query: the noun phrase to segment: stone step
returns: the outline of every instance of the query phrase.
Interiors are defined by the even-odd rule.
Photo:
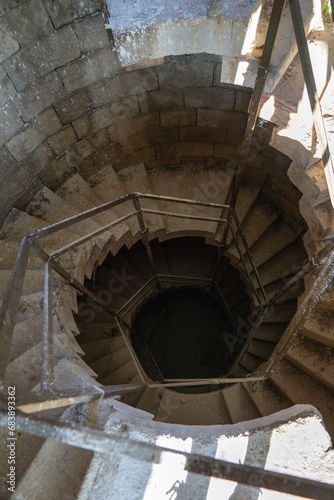
[[[265,324],[261,324],[254,334],[253,339],[264,340],[271,342],[277,343],[282,336],[288,324],[282,323],[267,323]]]
[[[291,319],[294,315],[297,309],[297,300],[288,300],[286,301],[277,303],[272,306],[264,317],[263,322],[264,324],[271,323],[289,323]]]
[[[80,342],[80,346],[83,350],[85,354],[84,361],[88,364],[98,359],[103,356],[111,353],[115,353],[124,348],[125,345],[122,336],[107,338],[103,338],[99,340],[95,340],[88,342]],[[80,336],[76,338],[80,341]]]
[[[252,354],[246,352],[242,357],[239,363],[240,366],[248,370],[248,372],[253,372],[263,363],[263,359],[259,357]]]
[[[254,203],[258,196],[261,188],[257,185],[249,184],[244,183],[240,188],[238,194],[236,202],[235,208],[240,224],[242,224]],[[224,226],[221,225],[218,229],[215,239],[220,242],[224,233]],[[228,248],[232,242],[232,235],[230,230],[226,242]],[[236,232],[237,229],[237,225],[233,222],[233,227]]]
[[[30,270],[28,269],[25,274],[24,282],[23,286],[22,295],[28,295],[33,294],[39,292],[43,290],[44,276],[44,269],[38,270]],[[12,271],[10,270],[0,270],[0,299],[3,299],[6,292],[7,285],[9,281]],[[59,286],[62,282],[62,277],[55,275],[53,277],[53,286],[55,287]]]
[[[18,241],[11,241],[3,238],[0,242],[0,269],[4,270],[13,268],[16,260],[20,245]],[[40,269],[44,267],[44,262],[31,250],[28,262],[28,269]]]
[[[264,200],[258,197],[253,204],[242,223],[242,230],[249,246],[250,247],[256,243],[270,226],[274,222],[276,221],[279,215],[278,211],[266,200]],[[239,258],[239,254],[235,243],[231,243],[228,251]]]
[[[46,187],[43,187],[30,203],[25,207],[25,212],[50,224],[60,221],[64,219],[78,214],[80,211],[65,201],[55,193]],[[99,224],[88,218],[69,227],[70,231],[78,235],[83,236],[99,228]]]
[[[97,197],[103,202],[107,202],[115,200],[127,194],[124,184],[120,180],[117,174],[110,164],[107,168],[101,169],[87,180],[87,182]],[[134,212],[134,205],[132,199],[113,208],[114,212],[120,217],[127,215],[130,213]],[[127,220],[126,224],[130,229],[133,235],[139,237],[140,230],[137,216],[134,216]]]
[[[197,201],[210,202],[214,200],[208,198],[202,188],[206,189],[208,183],[212,184],[208,176],[203,173],[202,169],[193,166],[185,165],[175,169],[161,170],[157,171],[153,170],[149,172],[150,179],[152,187],[154,193],[159,195],[187,199]],[[212,209],[204,207],[188,205],[183,203],[160,201],[158,203],[161,210],[172,213],[183,214],[185,218],[173,217],[165,217],[166,230],[168,234],[175,233],[179,235],[200,234],[214,235],[217,229],[217,223],[191,219],[186,217],[188,215],[192,216],[220,218],[222,212],[218,209]]]
[[[95,194],[87,183],[79,174],[76,174],[66,181],[56,192],[56,194],[69,203],[73,204],[78,210],[83,211],[93,208],[102,204],[102,202]],[[105,241],[110,241],[111,234],[115,243],[114,248],[114,254],[123,244],[130,243],[132,238],[128,227],[123,223],[103,234]],[[93,216],[92,220],[97,222],[101,226],[107,225],[119,218],[113,210],[109,209],[109,210]]]
[[[301,335],[304,335],[318,342],[334,348],[334,311],[325,309],[315,308],[312,312],[309,318],[308,318],[300,332]]]
[[[39,314],[38,316],[35,316],[22,322],[16,324],[13,335],[11,347],[9,357],[9,363],[15,359],[24,353],[33,346],[41,342],[43,333],[43,315]]]
[[[284,279],[288,274],[299,271],[302,263],[306,256],[304,248],[297,243],[293,243],[288,246],[257,268],[261,282],[263,286],[278,280]]]
[[[225,400],[226,405],[228,409],[232,423],[235,423],[254,419],[259,417],[262,415],[260,413],[245,389],[244,389],[242,384],[238,383],[230,385],[222,390],[221,392]]]
[[[164,388],[147,388],[142,395],[137,404],[136,408],[143,410],[156,416],[161,400],[162,396],[165,390]]]
[[[285,358],[299,368],[319,382],[332,390],[334,389],[334,353],[333,348],[323,345],[316,341],[298,336],[295,341],[285,354]]]
[[[102,380],[102,385],[109,385],[128,384],[131,379],[135,376],[137,370],[132,360],[130,360],[115,371]]]
[[[247,350],[249,353],[257,356],[265,360],[269,358],[276,346],[276,344],[272,342],[264,341],[265,340],[252,339]]]
[[[279,363],[270,376],[270,380],[283,396],[289,400],[294,404],[310,404],[317,408],[323,416],[325,424],[333,439],[334,437],[334,422],[333,418],[334,410],[334,396],[333,391],[329,389],[317,380],[296,366],[290,363],[287,359],[283,359]]]
[[[117,288],[113,286],[113,282],[114,278],[110,278],[110,274],[104,276],[105,280],[104,282],[99,277],[103,276],[106,268],[100,268],[97,274],[97,281],[101,281],[103,282],[99,284],[90,282],[86,283],[88,289],[92,292],[99,298],[103,301],[104,306],[110,308],[113,312],[117,311],[127,302],[128,298],[124,296],[124,287],[115,280],[117,284]],[[110,290],[115,290],[115,293],[114,293]],[[116,290],[119,290],[119,293],[116,293]],[[132,290],[132,294],[136,293]]]
[[[297,239],[297,234],[295,230],[282,219],[275,221],[262,236],[259,241],[254,244],[251,248],[251,255],[254,261],[255,266],[259,267],[264,263],[280,252],[286,247],[292,243]],[[292,270],[290,269],[285,269],[286,273]]]
[[[156,417],[157,421],[177,424],[196,425],[207,425],[228,424],[232,422],[220,389],[213,392],[198,394],[190,393],[180,393],[166,389],[163,394]]]
[[[111,265],[106,262],[98,268],[95,274],[95,285],[92,289],[100,290],[104,289],[114,296],[114,297],[128,299],[132,297],[138,290],[137,286],[132,282],[136,281],[132,278],[137,276],[127,272],[126,268],[123,266],[118,268],[117,261]],[[139,280],[141,284],[143,282]]]
[[[78,328],[81,334],[77,337],[80,344],[88,343],[100,340],[107,339],[113,341],[114,338],[117,339],[121,338],[121,337],[112,337],[112,333],[113,325],[110,318],[110,322],[99,322],[83,323],[82,320],[84,319],[82,315],[80,323],[76,316]],[[121,342],[118,340],[114,342],[116,343]]]
[[[137,192],[144,194],[150,194],[155,193],[151,186],[144,163],[141,163],[136,165],[122,169],[118,173],[119,180],[123,185],[123,189],[126,193]],[[144,214],[144,220],[149,232],[156,237],[165,232],[165,226],[163,218],[157,214]],[[154,200],[140,199],[141,209],[159,210],[159,204]]]
[[[267,416],[271,414],[285,409],[291,406],[290,400],[285,397],[268,381],[257,381],[253,382],[247,382],[242,385],[262,416]]]
[[[98,376],[99,381],[103,380],[120,368],[126,364],[131,358],[128,350],[125,346],[124,348],[120,350],[115,353],[109,353],[94,361],[88,363],[90,367]],[[85,358],[84,356],[84,361],[87,362]]]

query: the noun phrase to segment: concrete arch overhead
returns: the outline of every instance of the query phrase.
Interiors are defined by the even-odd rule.
[[[256,67],[268,17],[268,1],[261,12],[261,1],[248,2],[249,10],[241,15],[232,6],[233,2],[202,2],[201,22],[204,30],[215,24],[231,34],[231,26],[235,27],[236,39],[249,26],[246,52],[239,46],[236,54],[221,54],[214,39],[186,52],[179,47],[155,43],[140,46],[139,39],[152,36],[152,27],[144,26],[131,38],[125,25],[112,26],[117,17],[114,8],[128,8],[128,3],[108,2],[110,18],[103,1],[30,0],[22,4],[13,0],[2,0],[0,7],[0,25],[3,35],[0,44],[0,150],[1,278],[1,299],[5,290],[21,237],[26,233],[131,191],[184,196],[205,201],[225,201],[233,175],[239,145],[242,140]],[[305,247],[309,259],[333,237],[334,222],[321,162],[309,136],[300,142],[287,125],[292,114],[299,119],[303,110],[289,105],[282,97],[278,82],[294,56],[295,46],[279,42],[282,58],[278,57],[257,125],[237,206],[238,213],[253,244],[269,231],[276,235],[274,246],[268,245],[265,272],[277,271],[269,260],[281,251],[280,244],[292,245],[299,262],[305,257]],[[235,385],[225,391],[235,401],[247,400],[248,414],[238,403],[225,413],[232,423],[267,415],[296,403],[311,403],[320,409],[330,430],[333,405],[332,334],[328,326],[333,311],[333,293],[330,289],[290,350],[269,385]],[[42,290],[40,264],[32,257],[29,267],[21,319],[16,330],[8,377],[22,392],[35,388],[39,370]],[[55,280],[56,378],[62,389],[90,390],[97,374],[81,360],[83,352],[72,335],[80,334],[72,314],[77,311],[77,293]],[[77,498],[84,477],[86,490],[96,476],[100,458],[95,457],[89,477],[85,475],[92,458],[88,451],[68,452],[67,446],[25,436],[23,441],[24,459],[20,465],[19,478],[25,477],[18,498],[30,498],[36,485],[36,471],[41,471],[46,457],[53,456],[57,480],[64,477],[67,460],[59,467],[64,452],[76,468],[78,482],[71,484],[70,497]],[[141,237],[137,228],[124,223],[112,237],[102,235],[61,261],[82,283],[111,251],[114,255],[126,244],[129,248]],[[158,215],[149,218],[150,237],[164,239],[185,234],[206,236],[208,243],[218,244],[220,234],[208,227],[174,225]],[[168,391],[161,395],[158,390],[153,397],[147,392],[134,398],[142,410],[157,414],[162,422],[166,422],[165,408],[175,403],[174,422],[184,423],[186,418]],[[119,209],[90,220],[47,240],[46,247],[51,250],[122,215]],[[321,2],[305,2],[308,30],[314,26]],[[70,409],[62,419],[85,422],[85,410],[74,415]],[[131,364],[128,373],[116,373],[113,383],[122,375],[126,383],[136,379]],[[244,68],[249,79],[235,80],[236,68]],[[124,408],[120,402],[114,425],[119,426]],[[154,18],[155,27],[164,30],[169,22]],[[273,95],[276,104],[272,114],[265,105]],[[28,332],[29,354],[21,340],[23,332]],[[188,395],[189,411],[198,405],[193,395]],[[125,351],[116,336],[114,352]],[[307,291],[316,276],[309,276],[305,286]],[[233,67],[233,82],[228,80],[227,71]],[[124,53],[125,33],[131,40]],[[164,208],[163,204],[153,202],[150,208]],[[89,344],[90,332],[80,332]],[[189,15],[182,23],[193,24],[193,18]],[[222,406],[215,392],[211,400]],[[106,425],[102,415],[96,427]],[[51,416],[59,419],[62,412],[56,411]],[[329,319],[324,331],[323,314]],[[174,432],[172,424],[162,432]],[[37,497],[42,499],[46,491],[40,490]],[[300,387],[298,393],[293,390],[296,381]],[[227,13],[219,7],[231,6]],[[70,479],[61,486],[68,489]],[[249,356],[249,371],[254,367]],[[284,232],[287,243],[279,238]],[[267,283],[275,289],[275,280]],[[236,256],[231,245],[230,257]],[[157,42],[162,37],[155,31]]]

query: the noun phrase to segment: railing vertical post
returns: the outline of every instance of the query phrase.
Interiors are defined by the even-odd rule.
[[[155,268],[153,256],[151,247],[150,242],[147,236],[147,232],[148,230],[145,223],[138,195],[134,195],[133,200],[134,206],[136,211],[140,229],[142,241],[145,247],[145,248],[153,274],[155,278],[159,291],[162,290],[160,282]]]
[[[44,287],[43,310],[43,328],[42,351],[42,361],[41,384],[41,388],[42,392],[50,390],[53,384],[54,380],[53,346],[54,342],[52,307],[52,288],[51,267],[49,262],[45,262]]]

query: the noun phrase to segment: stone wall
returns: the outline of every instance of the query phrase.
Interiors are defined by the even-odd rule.
[[[220,56],[204,54],[165,57],[158,66],[127,71],[120,66],[111,31],[106,29],[102,1],[29,0],[23,3],[18,0],[2,0],[0,4],[0,24],[2,36],[0,43],[0,105],[0,201],[1,222],[13,205],[22,209],[44,185],[55,190],[70,176],[78,171],[86,180],[99,169],[111,164],[116,171],[143,161],[147,169],[159,168],[188,163],[215,164],[225,166],[228,162],[236,160],[246,121],[251,89],[220,82],[223,62]],[[291,160],[270,145],[272,124],[260,119],[256,130],[247,169],[247,180],[263,185],[263,194],[294,218],[298,224],[302,222],[298,207],[300,193],[285,176]]]

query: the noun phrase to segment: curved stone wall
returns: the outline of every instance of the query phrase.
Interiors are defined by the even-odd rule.
[[[0,209],[2,222],[12,206],[22,209],[44,185],[56,191],[69,176],[77,172],[87,180],[101,168],[111,165],[116,171],[143,161],[147,169],[175,166],[186,163],[197,163],[228,168],[236,158],[247,117],[247,110],[251,93],[247,88],[221,83],[223,57],[207,54],[168,56],[156,66],[126,72],[120,65],[110,29],[106,29],[102,2],[56,1],[31,0],[22,4],[13,0],[2,2],[0,24],[3,36],[0,45],[1,64],[0,117],[0,147],[1,169]],[[247,168],[247,180],[263,186],[263,194],[284,211],[288,220],[296,225],[303,223],[298,208],[300,193],[287,178],[286,174],[290,164],[289,158],[271,146],[272,124],[259,119]]]

